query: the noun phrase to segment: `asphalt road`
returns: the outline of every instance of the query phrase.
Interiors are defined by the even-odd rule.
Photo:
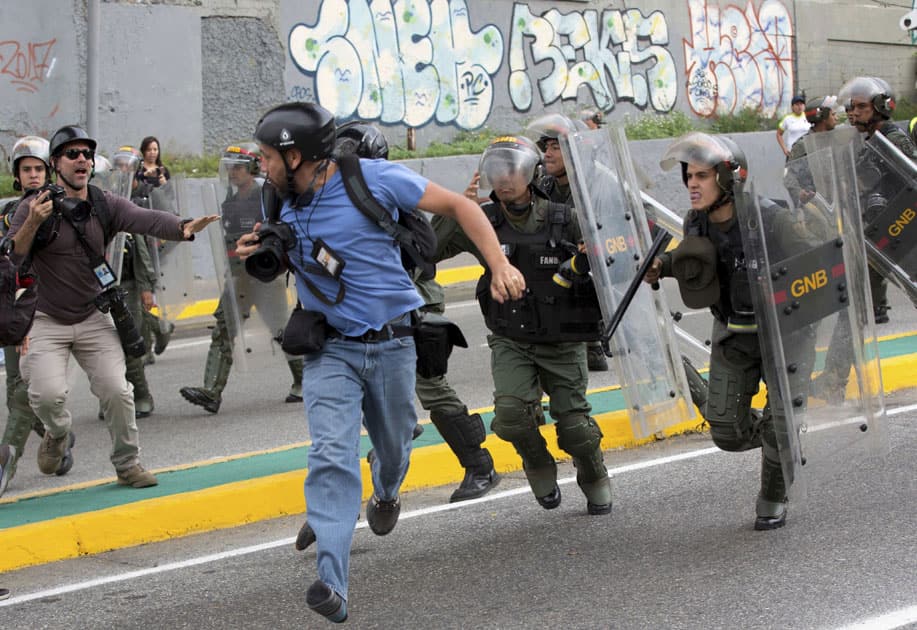
[[[198,327],[183,331],[146,371],[156,405],[152,416],[139,420],[142,463],[152,470],[301,443],[310,439],[301,404],[284,404],[291,378],[283,353],[266,343],[245,359],[246,370],[237,362],[231,374],[219,413],[214,415],[185,401],[178,392],[183,385],[202,385],[205,360],[210,341],[208,330]],[[67,405],[72,414],[77,443],[74,452],[75,466],[65,477],[46,476],[38,472],[36,458],[39,438],[32,434],[16,475],[4,495],[4,499],[79,483],[114,477],[114,470],[108,459],[111,443],[105,423],[97,419],[98,405],[90,391],[87,378],[75,361],[71,361],[71,391]],[[490,352],[486,345],[486,329],[470,287],[450,287],[447,297],[447,315],[462,327],[470,348],[455,350],[450,361],[449,380],[469,409],[493,406],[490,370]],[[681,305],[675,283],[668,279],[662,283],[671,310],[685,312],[678,325],[702,343],[709,337],[711,319],[708,312],[688,311]],[[917,313],[900,291],[892,290],[892,322],[878,328],[881,335],[917,330]],[[590,372],[590,390],[617,383],[614,369],[607,372]],[[698,364],[703,355],[682,345],[683,350]],[[418,415],[423,418],[430,416],[418,405]],[[5,393],[5,378],[0,385]]]
[[[791,506],[788,525],[782,530],[755,533],[751,528],[758,473],[758,452],[731,454],[714,450],[706,436],[694,435],[666,441],[656,446],[606,454],[616,490],[612,516],[588,516],[568,464],[562,467],[564,501],[556,511],[544,511],[532,500],[520,473],[506,476],[497,491],[479,501],[448,506],[449,487],[405,494],[401,523],[389,536],[379,540],[359,521],[353,545],[349,626],[360,628],[806,628],[917,628],[917,420],[915,398],[893,397],[889,422],[891,449],[877,458],[844,458],[834,467],[810,471],[808,498]],[[286,518],[7,573],[0,580],[14,595],[0,605],[3,628],[321,628],[329,625],[305,606],[305,590],[315,577],[314,551],[294,552],[292,541],[301,519]]]

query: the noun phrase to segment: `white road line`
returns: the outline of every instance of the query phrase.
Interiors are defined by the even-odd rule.
[[[881,615],[860,620],[849,625],[844,626],[837,630],[890,630],[896,628],[901,628],[910,624],[917,623],[917,606],[910,606],[898,610],[889,612]]]
[[[111,584],[225,560],[294,544],[295,536],[274,541],[165,564],[159,566],[116,574],[14,597],[0,602],[0,608]],[[441,505],[405,512],[400,516],[400,520],[404,520],[447,511],[460,509],[477,504],[495,501],[505,498],[531,492],[527,486],[515,489],[491,493],[481,498],[462,502]],[[712,447],[613,468],[609,472],[609,477],[626,473],[708,455],[719,452],[718,448]],[[558,480],[559,485],[575,482],[575,476]],[[367,527],[366,521],[360,521],[354,529],[359,529]]]

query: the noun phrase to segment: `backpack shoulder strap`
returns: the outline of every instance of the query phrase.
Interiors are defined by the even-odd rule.
[[[112,228],[112,217],[103,191],[97,187],[90,184],[88,188],[90,199],[94,210],[103,228],[104,240],[107,245],[110,242],[114,235]]]
[[[359,158],[351,153],[338,158],[338,162],[346,192],[356,208],[376,223],[387,233],[401,243],[409,242],[405,237],[405,229],[398,225],[391,215],[374,197],[368,187],[361,168]]]

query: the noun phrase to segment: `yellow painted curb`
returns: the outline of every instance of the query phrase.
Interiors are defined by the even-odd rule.
[[[267,519],[303,513],[305,507],[302,489],[306,468],[299,471],[283,473],[71,516],[5,529],[0,537],[0,571],[4,571],[168,539],[190,534],[232,527]],[[413,451],[410,468],[402,486],[404,492],[424,488],[455,483],[463,479],[464,471],[446,443],[417,448]],[[602,450],[633,447],[654,439],[635,439],[625,410],[618,410],[597,415],[596,420],[603,434]],[[883,388],[887,393],[914,386],[914,365],[917,355],[906,355],[882,361]],[[484,444],[491,453],[498,471],[504,473],[521,471],[521,462],[511,444],[489,434]],[[540,428],[553,455],[561,462],[570,457],[558,448],[553,424]],[[700,429],[702,420],[699,416],[666,430],[668,436]],[[371,476],[365,460],[361,466],[364,501],[372,494]],[[764,386],[753,402],[758,407],[764,404]]]

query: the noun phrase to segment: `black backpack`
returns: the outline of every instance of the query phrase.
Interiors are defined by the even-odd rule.
[[[0,346],[14,346],[20,344],[30,330],[36,309],[38,296],[38,286],[37,277],[33,274],[21,274],[8,255],[13,247],[13,241],[7,237],[0,238]]]
[[[391,215],[373,196],[367,185],[361,169],[359,159],[356,155],[348,154],[337,158],[345,189],[350,199],[358,209],[375,222],[399,243],[401,250],[402,264],[409,273],[416,269],[420,271],[420,279],[427,280],[434,278],[436,269],[434,261],[437,245],[436,235],[429,221],[423,213],[415,209],[399,209],[399,217],[396,223]]]

